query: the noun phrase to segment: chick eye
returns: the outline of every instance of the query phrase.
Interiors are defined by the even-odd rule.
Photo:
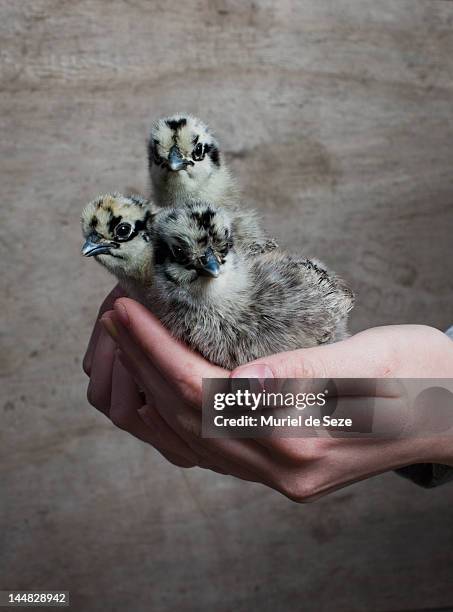
[[[182,248],[178,246],[174,246],[172,249],[175,261],[179,263],[184,263],[186,259],[186,256],[183,249]]]
[[[127,240],[131,235],[132,233],[132,226],[128,223],[121,223],[116,226],[114,233],[115,237],[115,238],[121,241]]]
[[[192,157],[195,161],[199,161],[203,159],[204,155],[204,148],[202,143],[198,143],[194,149],[192,153]]]

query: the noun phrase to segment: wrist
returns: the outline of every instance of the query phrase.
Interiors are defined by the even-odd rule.
[[[426,462],[444,464],[453,467],[453,436],[449,435],[444,436],[434,436],[426,441],[426,446],[427,446],[425,454],[426,458]]]
[[[446,378],[424,378],[407,380],[406,389],[407,395],[405,399],[407,410],[406,414],[407,420],[402,437],[406,439],[405,450],[414,455],[412,463],[441,463],[453,466],[453,376]]]

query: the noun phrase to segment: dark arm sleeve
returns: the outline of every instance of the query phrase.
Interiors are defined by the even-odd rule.
[[[425,488],[433,488],[453,480],[453,467],[441,464],[414,464],[396,470],[396,473],[404,477]]]
[[[416,464],[404,467],[396,470],[396,473],[404,477],[425,488],[433,488],[453,480],[453,467],[441,464]],[[449,337],[453,339],[453,327],[451,327],[446,332]]]

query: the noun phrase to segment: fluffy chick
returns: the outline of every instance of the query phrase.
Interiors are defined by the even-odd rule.
[[[353,294],[343,281],[319,262],[278,251],[251,257],[236,249],[236,237],[230,212],[204,203],[194,203],[183,209],[171,209],[158,212],[151,227],[151,239],[154,251],[154,280],[149,301],[153,306],[153,310],[174,335],[198,351],[211,362],[230,369],[254,359],[278,352],[333,342],[347,337],[347,316],[353,305]]]
[[[184,114],[177,115],[159,119],[153,124],[148,142],[148,158],[150,175],[156,204],[160,206],[180,206],[189,198],[215,202],[220,206],[239,205],[239,192],[236,184],[226,165],[219,148],[219,143],[204,123],[198,118]]]
[[[122,286],[131,297],[143,302],[145,294],[152,282],[152,254],[148,222],[152,216],[152,205],[138,196],[127,197],[118,193],[113,193],[100,196],[88,204],[83,210],[81,220],[83,236],[85,240],[82,250],[82,254],[87,257],[92,257],[116,276]]]
[[[183,207],[191,200],[215,202],[217,206],[230,208],[236,228],[238,249],[259,253],[274,250],[277,246],[276,242],[268,237],[261,228],[255,212],[241,206],[239,190],[225,162],[217,140],[205,124],[198,118],[183,113],[156,120],[152,128],[148,142],[148,159],[150,176],[153,190],[153,199],[158,206]]]

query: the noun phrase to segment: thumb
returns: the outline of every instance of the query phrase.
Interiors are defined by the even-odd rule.
[[[394,334],[390,335],[389,328],[384,327],[367,330],[340,342],[304,349],[279,353],[261,358],[237,368],[232,372],[231,377],[236,378],[309,378],[313,379],[371,377],[381,377],[384,371],[390,370],[392,347],[395,343]]]
[[[245,378],[252,379],[257,378],[262,382],[266,379],[307,378],[311,379],[316,378],[326,378],[326,368],[317,346],[315,349],[303,349],[271,355],[236,368],[231,374],[231,378]]]

